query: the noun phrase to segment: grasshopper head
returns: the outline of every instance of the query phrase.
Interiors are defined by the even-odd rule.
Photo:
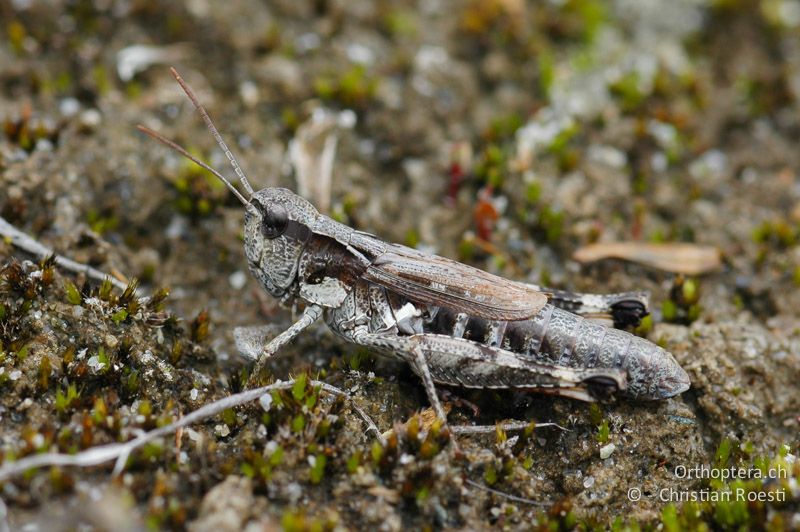
[[[244,233],[245,251],[250,269],[253,274],[270,294],[276,297],[282,296],[293,283],[297,273],[298,262],[307,241],[312,233],[311,229],[319,213],[308,201],[286,189],[280,188],[265,188],[253,194],[246,208]]]
[[[281,188],[267,188],[255,192],[237,161],[212,122],[207,112],[188,85],[175,70],[171,69],[173,75],[200,114],[212,135],[227,157],[241,184],[249,198],[242,194],[225,176],[192,155],[181,146],[145,126],[138,126],[139,130],[159,141],[213,174],[222,181],[245,207],[245,251],[251,271],[271,295],[278,297],[283,296],[295,280],[299,258],[307,241],[312,236],[312,229],[319,213],[309,202],[289,190]]]

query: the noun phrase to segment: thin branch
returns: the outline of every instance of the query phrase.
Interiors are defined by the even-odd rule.
[[[8,521],[8,514],[7,507],[4,501],[0,497],[0,532],[10,532],[10,527]]]
[[[32,468],[48,466],[67,466],[88,467],[98,465],[112,460],[116,460],[112,475],[117,476],[123,471],[128,457],[132,451],[157,438],[173,433],[179,429],[213,416],[229,408],[245,404],[273,391],[293,388],[295,380],[279,381],[273,384],[231,395],[203,406],[176,421],[165,426],[142,434],[124,443],[115,443],[94,447],[73,455],[50,453],[32,455],[0,466],[0,483]],[[321,388],[328,393],[352,400],[346,392],[323,382],[311,380],[310,384]],[[375,424],[364,411],[353,404],[353,408],[366,423],[369,430],[379,436],[380,432]]]
[[[326,391],[329,393],[349,399],[351,403],[351,407],[367,425],[367,431],[372,432],[381,443],[385,443],[384,437],[376,425],[366,412],[355,403],[355,400],[342,390],[326,383],[320,382],[322,390]]]
[[[464,425],[460,426],[451,426],[450,429],[454,434],[484,434],[495,433],[498,427],[495,425],[479,425],[473,426]],[[500,424],[499,428],[507,432],[524,430],[530,426],[530,423],[520,422],[511,422],[513,423]],[[536,423],[533,428],[555,427],[565,432],[570,430],[555,423],[549,422],[547,423]]]
[[[525,504],[537,506],[546,506],[550,504],[550,502],[543,502],[525,498],[506,493],[489,487],[469,479],[464,479],[465,483],[471,486],[488,492],[512,501]]]
[[[66,270],[76,273],[85,273],[88,277],[97,281],[102,282],[107,279],[116,287],[123,291],[127,289],[127,284],[111,276],[88,265],[82,264],[57,254],[54,251],[15,227],[0,216],[0,235],[10,240],[13,245],[37,257],[41,260],[54,255],[56,264]]]

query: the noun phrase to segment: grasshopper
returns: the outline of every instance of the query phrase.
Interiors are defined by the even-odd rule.
[[[193,103],[235,171],[247,197],[220,173],[188,153],[184,148],[142,125],[139,129],[219,177],[245,207],[244,248],[250,270],[265,290],[284,304],[301,303],[305,308],[297,321],[263,347],[252,375],[256,378],[268,358],[320,318],[334,333],[348,341],[404,360],[422,380],[428,399],[438,417],[446,424],[446,415],[437,395],[436,384],[475,388],[520,389],[591,401],[601,393],[617,391],[636,399],[663,399],[686,391],[691,386],[687,375],[670,353],[646,340],[619,329],[606,327],[589,318],[597,313],[611,314],[617,327],[634,324],[647,312],[647,294],[639,292],[602,295],[551,291],[535,285],[512,281],[452,260],[381,240],[377,236],[354,229],[319,213],[311,203],[285,188],[266,188],[255,192],[204,108],[174,68],[172,74]]]

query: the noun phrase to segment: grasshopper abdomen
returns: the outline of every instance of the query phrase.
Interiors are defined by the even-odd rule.
[[[685,391],[689,385],[688,377],[669,353],[655,344],[624,331],[606,327],[572,313],[548,304],[530,320],[499,322],[464,315],[445,308],[439,308],[425,329],[426,333],[451,335],[491,346],[495,345],[525,360],[578,369],[616,369],[625,371],[629,377],[625,393],[633,398],[652,399],[662,399]]]

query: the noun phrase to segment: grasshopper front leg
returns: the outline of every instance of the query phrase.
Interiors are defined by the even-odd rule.
[[[305,309],[301,317],[294,324],[274,338],[264,347],[253,369],[250,379],[250,385],[256,385],[258,377],[261,373],[267,360],[281,348],[292,340],[304,330],[322,316],[323,308],[317,305],[309,305]]]

